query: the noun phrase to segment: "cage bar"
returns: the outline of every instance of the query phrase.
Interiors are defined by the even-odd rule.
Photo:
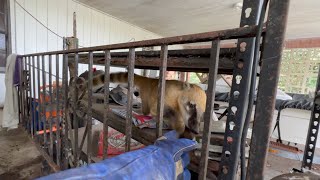
[[[89,53],[89,60],[88,69],[89,73],[88,80],[88,108],[87,117],[88,115],[87,124],[87,159],[89,165],[91,163],[92,151],[91,145],[92,143],[92,106],[92,98],[93,76],[93,53],[91,50]]]
[[[47,134],[46,130],[47,130],[46,107],[46,79],[45,62],[45,55],[42,55],[42,82],[43,80],[42,89],[42,95],[40,97],[40,102],[42,105],[42,119],[41,117],[43,124],[43,129],[44,143],[44,147],[47,148],[48,142],[47,138]]]
[[[75,78],[78,77],[78,68],[79,54],[77,53],[75,53],[74,70],[73,74],[69,76],[73,77],[72,88],[74,92],[72,95],[73,101],[73,110],[72,108],[73,116],[73,121],[74,139],[74,145],[73,149],[75,165],[77,167],[79,166],[78,155],[79,157],[78,150],[78,133],[79,119],[76,112],[78,108],[77,104],[78,100],[78,88],[75,87]]]
[[[209,73],[209,77],[208,82],[212,82],[208,84],[208,88],[206,93],[207,95],[206,108],[204,116],[204,126],[202,140],[202,147],[200,163],[199,179],[202,180],[202,179],[206,179],[208,160],[209,150],[208,152],[210,142],[212,121],[214,120],[214,111],[213,113],[214,108],[215,92],[216,82],[218,70],[219,58],[220,44],[220,40],[216,40],[212,42],[211,53],[210,64]]]
[[[64,127],[63,140],[64,149],[63,164],[63,169],[67,169],[68,168],[69,158],[69,151],[70,153],[69,147],[70,149],[68,137],[69,137],[69,127],[68,120],[69,116],[68,105],[68,58],[67,54],[63,54],[63,79],[62,84],[63,82],[63,86],[64,100],[63,98],[64,105],[63,112],[64,110],[64,115],[63,122],[62,122]]]
[[[41,115],[42,107],[40,101],[41,90],[40,86],[41,88],[40,79],[40,68],[41,70],[40,63],[40,56],[41,55],[37,56],[37,76],[38,92],[38,98],[37,96],[38,102],[38,109],[37,107],[38,113],[38,121],[39,127],[38,132],[39,132],[44,129],[43,128],[42,126],[44,125],[41,123]],[[39,140],[41,143],[41,139],[39,136]]]
[[[313,162],[314,155],[316,147],[317,138],[318,138],[319,125],[320,103],[319,99],[320,97],[319,95],[320,91],[320,67],[319,69],[315,94],[314,102],[311,114],[309,125],[308,132],[305,145],[304,154],[302,164],[302,168],[307,168],[310,170],[311,170]]]
[[[162,45],[161,48],[161,56],[160,54],[161,63],[159,79],[158,86],[158,95],[157,114],[157,120],[156,129],[157,127],[156,136],[158,137],[162,136],[163,121],[164,109],[164,100],[165,94],[166,76],[167,61],[168,55],[168,46],[166,45]]]
[[[238,39],[237,47],[236,60],[234,64],[233,76],[228,111],[229,112],[226,123],[226,128],[224,138],[224,144],[221,159],[219,174],[219,179],[234,179],[236,175],[239,161],[241,140],[245,118],[247,112],[249,96],[248,92],[250,85],[252,67],[253,63],[254,47],[255,38]],[[262,6],[262,1],[248,0],[244,0],[243,5],[241,17],[240,26],[241,27],[248,25],[252,26],[258,24],[259,17],[259,13]],[[247,9],[251,9],[250,16],[246,18],[247,14]]]
[[[268,29],[265,36],[262,54],[262,62],[260,75],[255,113],[255,122],[252,131],[252,136],[250,148],[250,154],[246,179],[255,179],[259,177],[263,179],[267,153],[269,142],[270,129],[271,129],[276,97],[277,87],[283,47],[289,7],[289,0],[284,0],[280,1],[274,0],[270,1],[267,24]]]
[[[224,30],[193,34],[179,36],[163,38],[147,40],[124,43],[113,44],[100,46],[95,46],[86,48],[70,49],[71,50],[54,51],[42,53],[27,54],[24,56],[33,55],[41,55],[45,54],[45,55],[61,53],[68,53],[96,51],[104,51],[105,49],[114,50],[126,49],[144,47],[149,47],[162,45],[183,44],[199,42],[205,42],[214,40],[218,39],[223,40],[230,39],[245,38],[254,37],[258,29],[256,25],[252,25],[254,26],[243,27]]]
[[[57,111],[56,120],[56,124],[57,128],[56,135],[56,161],[57,165],[61,168],[61,141],[60,136],[61,138],[61,132],[60,127],[61,129],[60,122],[61,118],[60,113],[60,95],[59,97],[60,91],[60,86],[59,69],[60,69],[59,64],[60,66],[59,59],[59,54],[56,54],[56,90],[56,113]]]
[[[134,48],[130,48],[129,50],[128,61],[128,84],[127,103],[127,111],[126,115],[125,136],[126,134],[125,141],[125,150],[126,152],[130,151],[130,145],[132,134],[132,101],[133,95],[134,77],[134,72],[135,54],[135,50]]]
[[[32,105],[32,111],[33,117],[32,117],[34,122],[34,126],[35,126],[39,127],[34,130],[36,133],[38,129],[39,131],[40,126],[39,124],[41,123],[36,123],[36,91],[35,74],[35,66],[36,68],[35,60],[35,56],[32,56],[32,84],[33,98],[31,103]],[[34,134],[36,134],[35,132]]]
[[[109,93],[110,77],[110,67],[111,57],[110,50],[107,50],[103,53],[105,53],[105,72],[104,76],[105,81],[104,86],[104,112],[103,131],[103,159],[106,159],[108,155],[108,121],[109,103],[109,97],[110,91]]]
[[[31,126],[30,128],[31,132],[31,137],[33,140],[34,134],[34,123],[33,118],[34,120],[33,116],[34,116],[32,108],[32,104],[33,100],[32,95],[33,94],[32,89],[32,85],[31,80],[32,82],[31,77],[32,79],[31,71],[32,67],[31,62],[31,58],[30,56],[26,57],[28,58],[28,63],[29,67],[28,65],[29,75],[28,83],[29,99],[29,119]]]
[[[52,124],[53,118],[52,112],[53,114],[53,104],[52,87],[52,55],[49,55],[49,63],[48,61],[49,67],[49,91],[50,105],[49,105],[50,107],[48,108],[50,113],[49,114],[49,124],[50,140],[50,144],[49,153],[52,159],[53,159],[53,137],[52,126],[53,128]]]

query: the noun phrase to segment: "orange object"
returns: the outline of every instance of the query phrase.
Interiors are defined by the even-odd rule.
[[[37,131],[37,133],[35,134],[40,135],[44,133],[44,132],[42,129],[41,131]],[[58,131],[56,130],[58,129],[54,126],[53,128],[52,126],[52,132]],[[46,133],[49,133],[50,131],[50,129],[48,129],[47,128]],[[60,129],[61,131],[61,128]]]
[[[40,103],[46,102],[47,103],[51,101],[51,97],[49,95],[45,95],[42,93],[40,93]],[[57,115],[57,111],[55,110],[51,111],[51,112],[49,111],[45,112],[46,118],[52,117],[56,117]],[[56,89],[57,85],[56,81],[53,81],[52,86],[52,90]],[[41,86],[40,89],[44,89],[49,87],[49,85],[44,85],[46,86]],[[59,81],[58,86],[60,87],[62,86],[62,82]],[[61,109],[59,112],[60,117],[61,116],[63,111]]]

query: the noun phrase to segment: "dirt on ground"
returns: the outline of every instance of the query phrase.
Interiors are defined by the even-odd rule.
[[[34,179],[41,176],[42,157],[32,142],[23,128],[20,128],[8,131],[5,129],[0,129],[0,179],[2,180],[13,179],[17,180],[22,179]]]

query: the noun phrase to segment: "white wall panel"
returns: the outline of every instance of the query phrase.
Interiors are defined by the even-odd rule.
[[[73,36],[73,12],[76,12],[77,18],[77,36],[79,40],[79,45],[85,47],[108,44],[121,43],[132,41],[136,41],[148,39],[160,38],[160,36],[133,25],[87,6],[72,0],[11,0],[11,21],[13,52],[19,54],[23,54],[50,51],[62,50],[63,46],[63,41],[61,37]],[[89,66],[85,65],[79,65],[79,74],[87,70]],[[60,70],[59,75],[62,79],[62,56],[60,56]],[[125,71],[125,69],[112,67],[111,71]],[[56,73],[56,66],[54,60],[52,66],[53,67],[52,71],[55,76]],[[48,64],[50,63],[46,57],[46,71],[48,71]],[[104,66],[94,66],[98,69],[104,69]],[[42,86],[42,73],[39,78]],[[136,73],[140,73],[140,70],[135,70]],[[42,68],[42,60],[40,63],[40,68]],[[46,75],[47,84],[49,76]],[[55,81],[55,77],[53,77],[53,81]],[[36,74],[36,78],[38,78],[37,73]],[[53,58],[55,60],[55,55]]]

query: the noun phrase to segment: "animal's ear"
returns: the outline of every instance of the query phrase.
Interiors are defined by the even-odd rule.
[[[186,90],[190,89],[190,84],[186,82],[184,82],[183,85],[183,90]]]

